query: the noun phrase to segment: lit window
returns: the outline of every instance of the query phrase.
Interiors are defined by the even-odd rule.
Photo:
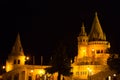
[[[92,54],[96,53],[95,52],[94,48],[93,50],[92,48]]]

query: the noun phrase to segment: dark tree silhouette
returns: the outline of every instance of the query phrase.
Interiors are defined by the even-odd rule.
[[[56,80],[60,80],[61,76],[62,75],[66,76],[70,76],[72,73],[70,72],[71,68],[71,65],[70,60],[67,55],[66,52],[66,48],[61,42],[58,46],[58,47],[54,52],[52,57],[52,61],[51,59],[50,63],[52,67],[48,68],[46,68],[46,70],[47,72],[52,74],[56,72],[58,72],[58,78],[57,76],[58,79]]]
[[[119,69],[120,65],[120,55],[117,57],[115,57],[115,54],[110,54],[112,55],[108,58],[107,63],[110,69],[110,70],[114,70],[115,71],[119,74],[120,74],[120,67]]]

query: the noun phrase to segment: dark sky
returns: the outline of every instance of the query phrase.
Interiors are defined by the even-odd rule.
[[[119,21],[120,19],[119,2],[115,2],[112,0],[104,0],[106,1],[98,0],[97,1],[91,0],[84,0],[60,1],[52,0],[54,1],[48,0],[50,1],[45,0],[41,0],[37,1],[38,0],[29,1],[31,0],[17,1],[11,1],[5,0],[2,2],[0,2],[0,54],[1,60],[0,58],[0,63],[4,62],[3,61],[2,59],[6,59],[8,54],[9,54],[13,45],[18,32],[20,33],[22,45],[24,49],[25,54],[31,54],[36,56],[37,57],[41,56],[41,55],[48,59],[49,58],[44,56],[50,56],[53,50],[55,50],[58,43],[58,42],[63,41],[67,45],[70,56],[76,55],[77,54],[76,47],[77,49],[76,40],[78,35],[80,31],[81,23],[82,22],[84,22],[86,28],[87,34],[90,31],[95,11],[97,11],[100,22],[104,32],[106,33],[107,39],[111,44],[111,48],[114,52],[119,53],[120,43],[120,35],[119,27],[120,23]]]

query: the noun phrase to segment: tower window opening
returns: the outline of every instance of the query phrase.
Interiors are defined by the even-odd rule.
[[[28,80],[32,80],[32,76],[28,76]]]
[[[83,39],[83,42],[85,42],[85,39]]]
[[[20,64],[20,60],[18,60],[18,64]]]
[[[95,51],[99,54],[100,52],[100,50]]]
[[[103,50],[101,50],[101,53],[103,53]]]
[[[14,60],[14,64],[16,64],[16,60]]]

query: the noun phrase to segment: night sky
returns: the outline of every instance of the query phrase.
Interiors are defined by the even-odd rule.
[[[90,0],[86,1],[86,0],[82,1],[82,0],[62,1],[58,1],[54,0],[54,1],[49,0],[49,1],[45,0],[41,0],[37,1],[38,0],[29,1],[31,0],[17,1],[10,1],[6,0],[2,2],[0,2],[0,63],[4,63],[5,59],[6,59],[8,54],[10,53],[18,32],[20,33],[22,46],[26,55],[35,55],[36,59],[37,59],[36,62],[39,63],[40,56],[44,56],[44,60],[46,58],[48,61],[51,54],[56,48],[59,42],[63,41],[67,46],[68,52],[71,58],[77,54],[77,49],[76,40],[78,35],[80,31],[81,23],[84,22],[86,28],[86,32],[89,33],[92,25],[92,23],[94,16],[95,11],[99,12],[98,13],[98,17],[102,27],[103,31],[106,33],[107,39],[111,44],[111,48],[113,52],[118,53],[120,52],[120,29],[119,31],[120,23],[120,13],[119,9],[120,5],[119,2],[115,2],[112,0],[104,0],[106,1],[98,0]]]

